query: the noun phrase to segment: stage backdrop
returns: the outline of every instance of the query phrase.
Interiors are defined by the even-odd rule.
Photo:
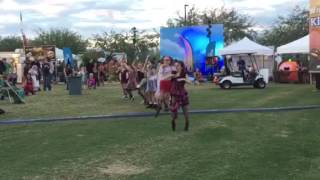
[[[177,60],[184,61],[188,68],[193,68],[191,69],[199,68],[204,74],[208,74],[211,70],[206,67],[206,57],[211,56],[217,55],[219,50],[223,48],[224,44],[223,28],[223,24],[213,24],[211,28],[211,34],[210,38],[207,37],[208,33],[207,30],[208,26],[195,26],[176,28],[161,28],[160,33],[160,56],[170,56]],[[220,64],[224,61],[221,59]]]

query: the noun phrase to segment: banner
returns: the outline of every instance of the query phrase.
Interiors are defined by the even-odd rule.
[[[37,47],[31,46],[27,46],[25,47],[26,61],[40,61],[46,59],[54,61],[56,60],[56,57],[55,46],[49,45],[45,45],[43,46]]]
[[[310,60],[310,71],[313,72],[319,72],[320,74],[320,1],[318,0],[310,0],[310,23],[309,27],[310,41],[310,55],[311,53]]]
[[[70,64],[73,68],[73,61],[72,52],[70,48],[63,48],[64,60],[65,64]]]

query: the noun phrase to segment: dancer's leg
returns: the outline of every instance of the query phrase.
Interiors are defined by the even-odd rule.
[[[189,129],[189,110],[188,105],[186,105],[182,107],[183,113],[184,113],[185,121],[185,129],[183,130],[188,131]]]

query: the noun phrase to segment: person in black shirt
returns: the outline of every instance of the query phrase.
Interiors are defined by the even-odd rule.
[[[246,81],[245,74],[246,68],[246,64],[244,60],[240,57],[237,63],[238,68],[242,75],[244,81]]]
[[[5,65],[6,59],[5,58],[1,60],[0,61],[0,75],[3,75],[4,74],[6,70],[6,66]]]
[[[94,73],[94,64],[92,59],[91,58],[90,62],[88,62],[86,66],[87,78],[89,78],[89,74]]]
[[[43,64],[42,67],[42,71],[44,83],[43,86],[44,91],[49,90],[50,92],[52,88],[51,84],[52,74],[53,73],[52,64],[46,59],[45,59]]]

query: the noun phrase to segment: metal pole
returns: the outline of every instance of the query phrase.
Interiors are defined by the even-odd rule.
[[[184,25],[187,26],[187,12],[186,8],[190,5],[185,4],[184,7],[185,18],[185,22]]]

